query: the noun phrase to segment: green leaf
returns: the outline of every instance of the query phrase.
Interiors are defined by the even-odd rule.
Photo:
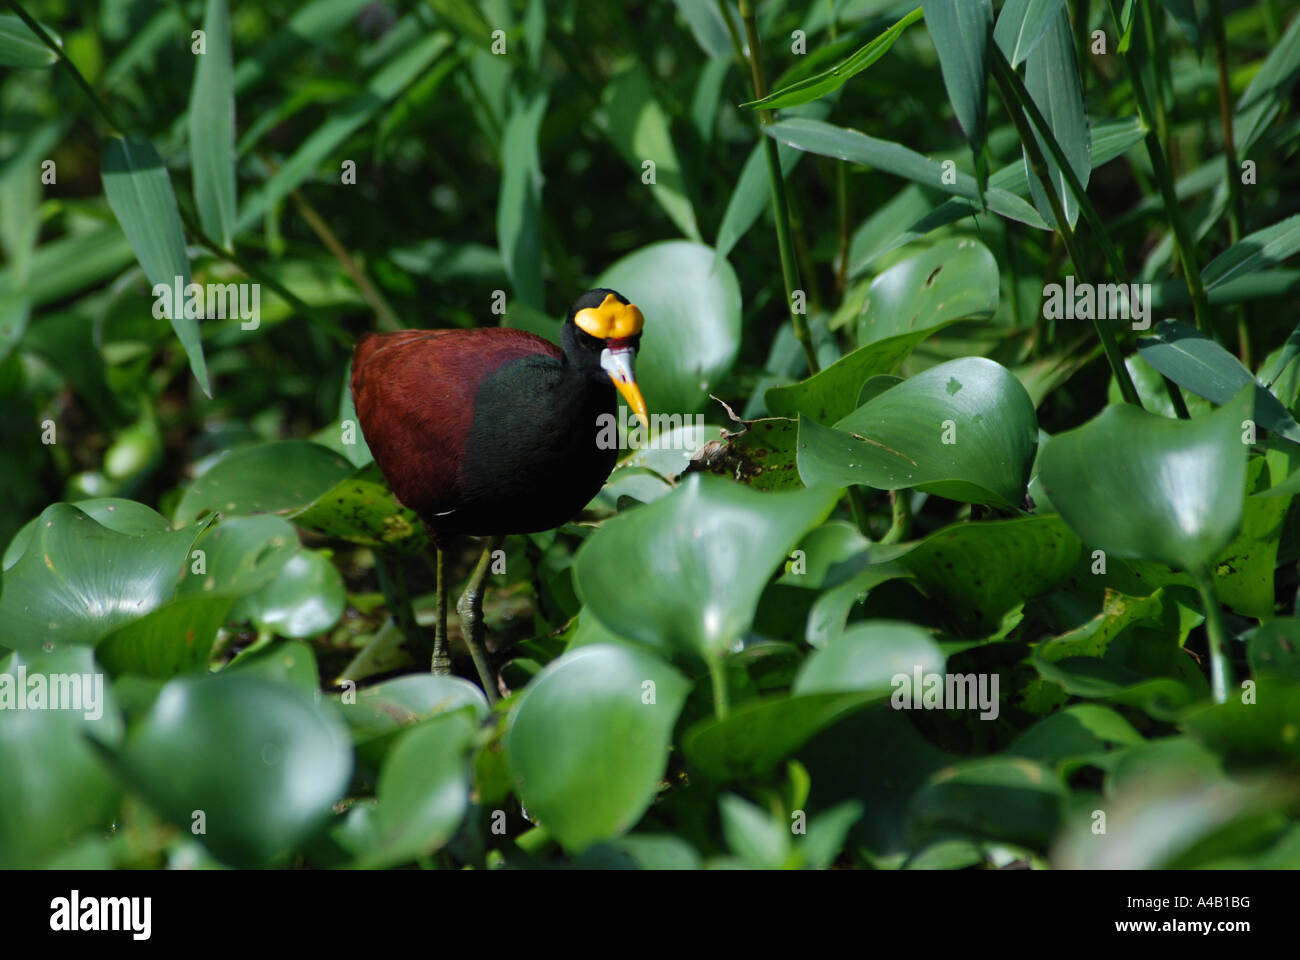
[[[758,869],[772,870],[780,869],[787,864],[791,845],[791,834],[788,828],[766,811],[729,792],[718,799],[723,833],[730,850]]]
[[[1254,395],[1252,417],[1262,426],[1294,441],[1300,442],[1300,426],[1277,398],[1262,386],[1238,359],[1209,337],[1183,321],[1167,320],[1156,326],[1152,337],[1138,341],[1139,353],[1150,365],[1182,387],[1216,404],[1224,405],[1250,385]]]
[[[868,289],[858,318],[857,341],[864,345],[813,376],[794,385],[772,387],[764,394],[764,403],[775,416],[793,417],[801,413],[821,423],[831,423],[848,415],[857,407],[860,388],[873,377],[894,372],[916,345],[941,327],[961,319],[990,317],[996,312],[999,295],[999,280],[996,262],[985,246],[971,239],[941,241],[929,250],[895,264],[875,278]]]
[[[813,652],[804,663],[792,687],[794,695],[841,692],[873,692],[884,696],[896,688],[895,678],[904,674],[909,680],[917,668],[924,674],[943,672],[945,659],[938,646],[927,632],[909,623],[884,621],[864,621],[856,623],[821,649]]]
[[[275,516],[228,516],[207,529],[195,544],[177,590],[180,596],[222,596],[233,599],[259,590],[272,580],[300,548],[295,530],[287,521]]]
[[[1267,128],[1278,116],[1289,99],[1290,90],[1295,78],[1300,72],[1300,18],[1293,17],[1284,34],[1273,47],[1245,90],[1237,104],[1233,119],[1234,137],[1240,157],[1245,157]]]
[[[1036,763],[1018,758],[987,757],[968,761],[941,770],[920,790],[911,803],[910,813],[921,836],[964,834],[1041,848],[1052,839],[1061,823],[1066,792],[1064,784],[1052,772]]]
[[[189,135],[195,202],[204,231],[228,251],[233,241],[237,205],[235,166],[235,113],[230,18],[227,0],[207,0],[204,17],[205,52],[198,57],[189,109]]]
[[[578,852],[596,842],[611,839],[631,829],[650,805],[666,767],[672,730],[683,705],[689,685],[676,671],[649,653],[597,643],[568,653],[548,665],[528,686],[514,712],[505,741],[507,760],[527,809],[568,851]]]
[[[1092,169],[1091,140],[1068,10],[1063,4],[1058,9],[1041,42],[1027,59],[1025,85],[1082,186],[1087,187]],[[1080,215],[1078,202],[1050,151],[1042,134],[1034,126],[1034,135],[1045,158],[1051,189],[1057,193],[1072,228]],[[1055,222],[1043,185],[1028,169],[1028,157],[1026,153],[1026,167],[1031,194],[1040,213],[1050,225]]]
[[[679,159],[673,142],[668,115],[656,99],[648,75],[638,63],[607,82],[602,95],[605,129],[610,140],[639,178],[647,176],[646,161],[654,162],[652,195],[686,237],[694,241],[700,241],[700,234],[684,176],[684,168]]]
[[[816,734],[868,704],[889,697],[887,692],[873,689],[866,691],[838,692],[810,692],[799,696],[777,697],[749,701],[732,710],[724,719],[704,719],[687,731],[682,740],[682,748],[691,769],[711,780],[725,782],[760,780],[770,775],[781,761],[795,752]]]
[[[1144,739],[1122,715],[1107,707],[1087,703],[1072,705],[1041,720],[1024,731],[1007,750],[1008,754],[1055,765],[1058,775],[1067,776],[1078,766],[1089,765],[1109,768],[1118,748],[1135,746],[1145,743]]]
[[[1181,723],[1195,738],[1235,765],[1282,765],[1293,769],[1300,759],[1300,680],[1265,673],[1256,678],[1255,699],[1248,703],[1241,697],[1230,697],[1226,703],[1195,707],[1182,714]]]
[[[19,68],[40,68],[49,67],[57,61],[56,55],[19,17],[8,14],[0,14],[0,66]],[[43,28],[59,46],[63,46],[62,40],[42,23]]]
[[[1082,544],[1059,517],[1043,516],[984,523],[954,524],[932,533],[894,562],[911,572],[924,591],[964,627],[983,636],[995,630],[1005,614],[1024,601],[1047,592],[1067,578],[1078,559]]]
[[[1015,68],[1031,54],[1043,37],[1058,11],[1065,6],[1064,0],[1007,0],[998,17],[993,37],[1006,56],[1011,66]]]
[[[1300,251],[1300,213],[1244,237],[1209,263],[1201,273],[1207,291],[1226,282],[1276,265]]]
[[[247,595],[237,602],[231,612],[231,618],[237,620],[248,619],[260,630],[267,630],[285,638],[307,638],[322,633],[336,624],[342,615],[346,600],[341,574],[324,551],[300,550],[293,554],[268,583],[255,593]]]
[[[691,469],[701,469],[736,481],[756,490],[767,492],[797,490],[803,487],[797,469],[797,422],[790,419],[770,418],[744,422],[744,429],[725,433],[723,439],[712,441],[699,451]]]
[[[1002,366],[986,358],[968,357],[937,365],[879,394],[829,429],[800,416],[798,471],[806,484],[866,485],[883,491],[915,487],[952,499],[995,505],[1008,510],[1021,509],[1037,444],[1037,424],[1032,402],[1019,381]]]
[[[1266,674],[1300,680],[1300,620],[1293,618],[1272,619],[1249,632],[1244,637],[1247,643],[1248,658],[1252,671],[1256,677]]]
[[[377,768],[402,732],[428,721],[469,706],[480,723],[487,718],[488,704],[479,687],[463,679],[422,673],[398,677],[357,691],[353,703],[344,698],[340,702],[341,712],[351,731],[359,759]]]
[[[1153,560],[1184,569],[1207,568],[1229,543],[1241,525],[1248,447],[1242,443],[1242,422],[1249,414],[1250,390],[1243,390],[1231,403],[1212,414],[1190,421],[1169,420],[1126,405],[1111,406],[1082,427],[1052,437],[1040,461],[1040,477],[1054,506],[1090,549],[1101,549],[1117,557]]]
[[[741,294],[734,270],[724,261],[714,266],[714,250],[704,245],[687,241],[669,241],[648,245],[620,259],[602,273],[596,285],[617,290],[640,308],[646,320],[637,366],[637,376],[650,413],[688,414],[703,409],[716,385],[733,366],[739,350],[741,331]]]
[[[816,120],[796,118],[777,122],[763,127],[765,133],[798,149],[872,167],[934,189],[978,202],[979,194],[975,178],[958,170],[948,176],[943,165],[896,142],[881,140],[851,129],[838,127]],[[1006,217],[1040,228],[1046,223],[1031,206],[1015,195],[990,186],[983,197],[990,209]]]
[[[978,169],[984,162],[982,155],[986,137],[988,66],[988,42],[994,20],[991,0],[925,0],[924,6],[926,24],[938,54],[944,83],[955,114],[969,142]]]
[[[852,77],[869,67],[883,56],[907,27],[922,18],[922,8],[917,7],[879,35],[832,68],[791,84],[760,99],[742,104],[742,106],[757,109],[780,109],[806,103],[820,98],[838,89]]]
[[[113,823],[120,805],[120,789],[87,743],[88,733],[110,742],[121,738],[122,720],[111,690],[104,690],[102,673],[89,649],[82,647],[48,653],[37,649],[0,660],[0,699],[7,707],[0,710],[0,767],[4,772],[4,789],[0,791],[0,869],[32,869],[47,866],[49,860],[85,836],[103,835]],[[94,710],[15,709],[16,684],[23,675],[24,670],[29,683],[33,676],[99,677],[101,684]]]
[[[293,514],[293,523],[328,537],[345,540],[354,543],[412,554],[420,552],[427,547],[428,538],[422,523],[414,513],[401,505],[388,487],[377,465],[372,461],[322,494],[302,511]]]
[[[498,247],[517,298],[532,307],[543,310],[545,303],[542,281],[541,198],[542,179],[537,144],[539,131],[549,101],[546,92],[537,92],[516,102],[506,123],[501,146],[503,172],[497,212]]]
[[[265,184],[245,196],[236,227],[236,232],[243,232],[257,223],[269,209],[316,172],[334,150],[442,55],[453,42],[446,32],[439,31],[422,36],[375,73],[362,93],[344,106],[330,111],[328,119],[305,139],[297,150]]]
[[[692,475],[667,497],[606,521],[586,542],[575,560],[575,587],[589,610],[611,631],[668,653],[690,653],[706,659],[721,658],[750,626],[762,588],[804,532],[826,516],[839,498],[838,489],[761,494],[721,479]]]
[[[140,618],[127,623],[108,634],[97,644],[96,657],[114,675],[129,674],[164,679],[186,672],[207,672],[212,648],[219,629],[225,621],[232,602],[230,596],[185,596],[171,600]]]
[[[384,763],[376,790],[377,807],[358,805],[351,810],[347,821],[333,834],[357,855],[353,867],[364,869],[385,868],[416,860],[442,847],[452,838],[469,808],[470,790],[467,752],[477,727],[472,710],[463,707],[401,734]]]
[[[289,515],[314,503],[325,493],[355,471],[347,460],[325,447],[308,442],[291,440],[265,443],[234,450],[215,463],[186,489],[175,511],[174,522],[185,523],[211,513],[227,515],[270,513]]]
[[[71,504],[55,503],[42,512],[28,547],[21,557],[6,573],[0,598],[0,621],[5,624],[4,645],[22,651],[60,648],[70,644],[94,644],[116,628],[151,611],[171,599],[199,527],[139,536],[116,532],[98,523]]]
[[[674,0],[676,7],[689,26],[692,34],[701,48],[711,59],[730,59],[734,55],[727,29],[717,5],[713,0]]]
[[[188,832],[202,813],[206,832],[196,836],[221,861],[235,866],[264,866],[281,860],[321,826],[347,787],[352,765],[348,733],[332,707],[317,704],[293,688],[253,676],[227,673],[195,680],[175,680],[166,685],[119,753],[110,753],[120,774],[164,818]]]
[[[170,532],[173,528],[164,517],[151,508],[135,501],[119,498],[106,497],[77,501],[75,507],[104,527],[118,533],[140,536]],[[39,517],[33,517],[14,537],[4,553],[3,567],[6,571],[15,564],[25,551],[38,527]]]
[[[152,144],[111,138],[103,146],[102,177],[106,199],[116,217],[151,285],[164,285],[173,291],[178,283],[183,288],[190,283],[191,274],[179,212],[168,172]],[[169,319],[189,359],[191,369],[200,386],[210,398],[211,394],[197,318],[187,316],[173,294]]]

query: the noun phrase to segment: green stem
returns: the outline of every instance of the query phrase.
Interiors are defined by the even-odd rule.
[[[801,289],[797,262],[791,235],[788,208],[776,141],[760,130],[767,169],[783,279],[787,296],[786,305],[796,338],[803,350],[810,374],[819,373],[820,367],[812,341],[805,314],[795,309],[795,293]],[[740,0],[739,7],[749,51],[749,64],[755,100],[767,97],[767,85],[762,61],[753,0]],[[769,125],[772,121],[771,111],[759,110],[760,127]],[[721,5],[726,21],[730,22],[730,10],[725,3]]]
[[[1212,336],[1209,320],[1208,302],[1195,254],[1195,244],[1178,201],[1172,174],[1159,138],[1157,124],[1139,70],[1133,63],[1132,47],[1122,55],[1129,73],[1140,117],[1148,129],[1144,141],[1173,231],[1175,248],[1192,299],[1196,325],[1202,332]],[[1115,7],[1115,0],[1108,0],[1117,31],[1121,22]],[[1148,0],[1136,0],[1145,7]]]
[[[912,524],[911,499],[910,491],[905,489],[895,490],[889,492],[892,518],[890,528],[881,539],[881,544],[891,544],[905,541],[910,534]]]
[[[709,669],[711,677],[716,719],[725,719],[729,711],[729,697],[726,678],[726,668],[723,661],[714,657],[709,657]]]
[[[1206,617],[1206,627],[1209,643],[1212,697],[1216,703],[1226,703],[1228,686],[1235,684],[1231,661],[1227,653],[1227,635],[1220,608],[1215,595],[1212,576],[1206,569],[1192,572]]]
[[[1063,243],[1074,265],[1075,273],[1081,282],[1089,283],[1087,268],[1073,230],[1065,213],[1062,200],[1052,182],[1043,153],[1029,126],[1027,111],[1017,95],[1014,82],[1007,75],[1015,75],[996,45],[990,45],[993,53],[994,74],[1008,113],[1021,139],[1033,172],[1043,186]],[[1124,400],[1141,408],[1141,402],[1124,362],[1114,332],[1106,321],[1094,316],[1092,321]],[[1058,165],[1062,171],[1071,170],[1063,155]],[[1045,140],[1053,138],[1044,123]]]

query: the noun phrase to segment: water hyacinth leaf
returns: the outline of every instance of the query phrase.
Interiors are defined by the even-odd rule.
[[[735,708],[723,719],[704,719],[686,732],[681,745],[690,768],[707,778],[719,782],[760,779],[770,775],[781,761],[795,752],[819,732],[867,705],[888,698],[888,690],[873,689],[865,691],[837,692],[810,692],[795,696],[781,696],[750,701]]]
[[[1025,85],[1082,186],[1087,187],[1092,169],[1091,140],[1068,10],[1063,4],[1049,25],[1042,40],[1027,59]],[[1039,211],[1048,223],[1055,223],[1044,188],[1056,191],[1071,227],[1075,226],[1079,213],[1079,205],[1058,165],[1048,149],[1044,138],[1035,126],[1034,135],[1045,158],[1050,185],[1042,185],[1028,167],[1028,154],[1025,161],[1031,194]]]
[[[9,14],[0,14],[0,66],[24,69],[49,67],[57,61],[57,56],[19,17]],[[43,29],[59,46],[63,46],[61,39],[42,23]]]
[[[260,630],[270,631],[281,637],[302,638],[314,636],[334,626],[342,615],[346,601],[344,585],[338,569],[323,551],[299,550],[292,554],[272,579],[256,592],[245,596],[237,602],[231,612],[231,618],[238,621],[246,618]]]
[[[105,636],[96,647],[96,658],[114,675],[130,674],[168,680],[182,672],[205,672],[208,668],[211,651],[219,629],[225,621],[232,602],[230,596],[185,596],[175,598],[138,619],[128,622]]]
[[[950,835],[954,833],[998,838],[1003,841],[1038,847],[1050,842],[1061,823],[1067,792],[1063,783],[1053,772],[1034,762],[1019,758],[988,757],[964,762],[937,772],[912,800],[910,811],[913,822],[923,835]]]
[[[637,377],[652,417],[656,413],[696,413],[706,406],[710,389],[732,368],[739,350],[741,331],[741,293],[735,273],[726,261],[715,264],[714,250],[704,245],[687,241],[666,241],[645,246],[619,260],[601,274],[595,286],[614,288],[639,307],[646,319],[637,366]],[[690,350],[680,349],[689,342]]]
[[[201,527],[138,536],[112,531],[70,504],[56,503],[47,508],[40,516],[27,548],[19,560],[5,573],[0,601],[0,622],[5,623],[5,645],[18,650],[53,649],[73,644],[94,644],[112,630],[160,606],[175,595],[178,579]]]
[[[668,114],[655,98],[649,78],[643,68],[638,65],[623,72],[607,83],[602,98],[607,133],[612,143],[639,177],[654,177],[645,182],[654,184],[652,195],[685,236],[691,240],[700,241],[700,235],[695,213],[685,183],[682,165],[673,142]]]
[[[715,477],[692,474],[668,497],[608,520],[586,541],[575,563],[575,585],[588,610],[614,632],[664,651],[710,659],[722,657],[750,625],[763,587],[804,533],[827,515],[841,494],[835,489],[761,494]]]
[[[182,226],[170,178],[161,158],[151,143],[111,138],[104,144],[101,170],[105,196],[151,285],[164,285],[171,291],[178,283],[183,288],[190,283],[191,275]],[[197,318],[188,316],[174,296],[166,301],[168,317],[189,359],[191,370],[206,395],[211,395]]]
[[[1242,442],[1242,423],[1250,413],[1251,391],[1248,387],[1215,413],[1190,421],[1173,420],[1146,413],[1128,405],[1109,407],[1082,427],[1054,436],[1041,457],[1040,476],[1051,501],[1089,549],[1101,549],[1117,557],[1151,560],[1184,569],[1207,568],[1230,542],[1240,527],[1245,489],[1248,446]]]
[[[204,52],[196,57],[195,76],[189,111],[189,131],[195,202],[204,231],[224,248],[230,250],[234,232],[237,207],[235,165],[235,109],[230,15],[227,0],[207,0],[203,22]]]
[[[469,807],[470,787],[466,753],[477,727],[473,711],[465,707],[400,734],[380,771],[376,792],[377,806],[356,805],[343,825],[333,834],[342,844],[354,850],[356,858],[352,866],[362,869],[379,869],[410,862],[434,852],[451,839]]]
[[[318,498],[355,471],[346,459],[325,447],[305,441],[290,440],[265,443],[234,450],[215,463],[186,489],[175,511],[174,522],[184,523],[211,513],[228,515],[266,513],[290,515],[316,502]]]
[[[1252,416],[1258,424],[1291,440],[1300,442],[1300,426],[1278,399],[1261,385],[1241,362],[1214,340],[1182,321],[1166,320],[1156,327],[1151,337],[1139,341],[1138,348],[1141,355],[1150,365],[1182,387],[1216,404],[1224,405],[1248,386],[1252,386],[1254,396]]]
[[[695,452],[690,469],[707,471],[737,481],[755,490],[770,492],[803,489],[797,468],[797,422],[791,419],[766,418],[744,422],[743,429],[725,433],[722,439],[711,441]]]
[[[293,555],[300,550],[297,536],[292,526],[283,518],[267,515],[229,517],[209,527],[196,543],[186,564],[177,591],[180,596],[208,595],[234,598],[258,591],[275,577]]]
[[[118,772],[164,818],[188,831],[196,811],[205,811],[206,832],[198,838],[220,861],[236,866],[265,866],[280,859],[320,827],[347,786],[352,764],[348,732],[330,704],[314,704],[311,698],[291,687],[247,674],[228,673],[199,679],[174,680],[165,687],[120,751],[108,751]]]
[[[1082,544],[1060,517],[1042,516],[991,522],[952,525],[931,534],[894,562],[911,572],[925,593],[940,604],[962,627],[982,635],[994,630],[1007,612],[1026,600],[1050,591],[1070,575],[1078,559]]]
[[[304,509],[292,515],[295,524],[332,538],[342,539],[354,543],[412,554],[422,550],[429,544],[425,528],[414,513],[401,505],[388,487],[377,465],[372,461],[324,492]]]
[[[1058,12],[1065,4],[1065,0],[1008,0],[999,13],[993,37],[1006,56],[1011,66],[1015,68],[1029,56],[1041,40]]]
[[[94,710],[15,709],[12,700],[0,712],[0,767],[5,773],[5,785],[0,794],[0,870],[41,868],[88,831],[108,831],[118,811],[122,791],[86,741],[87,733],[110,743],[120,739],[123,725],[112,688],[104,683]],[[13,682],[23,674],[90,676],[104,677],[90,650],[82,647],[47,653],[38,649],[12,655],[0,673],[7,697],[14,696]]]
[[[579,648],[550,663],[529,685],[514,711],[505,743],[507,761],[525,806],[568,851],[578,852],[596,842],[612,839],[632,828],[649,806],[666,767],[671,734],[690,686],[680,674],[651,654],[629,648],[596,644]]]
[[[1256,676],[1264,674],[1286,677],[1300,682],[1300,620],[1293,618],[1278,618],[1266,622],[1246,635],[1248,658],[1252,671]]]
[[[161,514],[149,507],[136,501],[121,498],[105,497],[77,501],[75,507],[107,529],[119,533],[140,536],[171,532],[172,526]],[[34,517],[15,534],[4,554],[3,569],[8,570],[22,556],[38,526],[39,517]]]
[[[502,160],[503,172],[497,212],[497,230],[499,250],[518,299],[537,309],[545,308],[541,273],[542,261],[541,236],[541,175],[537,144],[540,127],[549,99],[545,92],[537,92],[514,103],[502,137]]]
[[[779,89],[761,99],[742,104],[746,107],[758,109],[777,109],[790,107],[816,100],[838,89],[851,78],[873,64],[883,56],[907,27],[921,19],[923,14],[922,8],[917,7],[879,35],[832,68]]]
[[[767,125],[762,130],[776,139],[799,149],[850,162],[873,167],[933,189],[977,202],[980,198],[975,178],[961,171],[949,174],[943,165],[897,142],[882,140],[857,131],[806,118],[794,118]],[[1045,227],[1045,221],[1031,205],[1006,190],[990,187],[983,195],[988,208],[1005,217],[1040,228]]]
[[[806,659],[792,687],[793,694],[870,691],[888,693],[896,689],[895,678],[905,674],[909,682],[918,668],[922,674],[943,672],[945,659],[937,644],[925,630],[906,622],[864,621],[855,624]]]
[[[994,20],[992,0],[925,0],[923,5],[926,24],[938,54],[944,83],[951,104],[970,145],[977,169],[981,171],[979,178],[981,191],[988,172],[984,168],[983,149],[986,135],[988,68],[988,42]]]
[[[968,357],[937,365],[881,393],[829,428],[800,417],[798,471],[806,484],[864,485],[885,491],[914,487],[964,502],[983,503],[1014,511],[1021,510],[1037,444],[1037,421],[1032,402],[1019,381],[1006,369],[986,358]]]
[[[424,673],[406,675],[357,690],[354,702],[340,701],[340,710],[350,729],[359,760],[377,768],[398,737],[406,730],[424,722],[467,707],[471,709],[476,720],[482,722],[488,715],[488,706],[482,691],[475,685],[461,678]]]
[[[773,415],[792,417],[801,413],[823,424],[833,423],[856,409],[860,389],[870,378],[894,372],[916,345],[937,330],[957,320],[990,317],[996,312],[999,297],[997,265],[989,250],[975,240],[946,240],[926,251],[891,266],[871,282],[859,314],[857,328],[859,348],[813,376],[797,384],[769,388],[763,399]]]

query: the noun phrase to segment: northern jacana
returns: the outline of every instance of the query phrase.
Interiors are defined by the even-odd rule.
[[[463,634],[489,699],[496,699],[495,681],[482,646],[482,588],[492,553],[505,535],[549,530],[570,520],[598,493],[616,462],[618,449],[599,441],[602,414],[617,414],[617,391],[644,423],[648,423],[645,404],[633,373],[643,325],[642,313],[621,294],[603,287],[583,294],[570,309],[562,328],[561,348],[534,334],[509,328],[414,330],[366,335],[357,343],[352,362],[351,387],[363,436],[396,497],[424,521],[436,549],[438,602],[432,670],[449,673],[450,659],[447,645],[445,552],[454,535],[485,536],[489,539],[458,605]]]

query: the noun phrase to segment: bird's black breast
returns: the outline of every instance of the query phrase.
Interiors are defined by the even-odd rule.
[[[613,416],[617,411],[615,390],[606,376],[593,377],[552,357],[526,357],[502,368],[480,386],[461,464],[459,480],[461,506],[432,522],[440,532],[482,535],[531,532],[549,529],[571,520],[599,491],[617,460],[617,448],[601,449],[596,442],[601,430],[601,415]]]

